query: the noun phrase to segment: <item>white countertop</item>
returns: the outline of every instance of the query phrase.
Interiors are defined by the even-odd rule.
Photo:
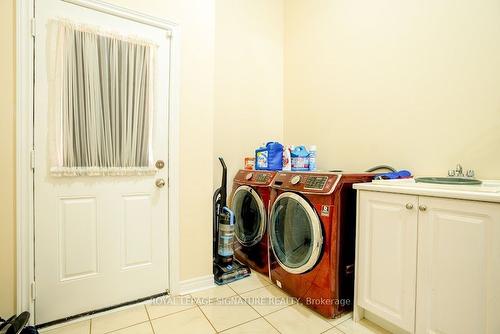
[[[500,181],[496,180],[483,180],[482,185],[447,185],[423,183],[417,183],[412,179],[401,179],[399,180],[375,180],[370,183],[359,183],[352,186],[356,189],[363,190],[385,192],[418,195],[437,197],[442,197],[469,200],[500,203]]]

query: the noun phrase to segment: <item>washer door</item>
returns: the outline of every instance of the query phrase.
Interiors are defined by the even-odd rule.
[[[232,208],[231,208],[235,215],[235,235],[240,244],[247,247],[257,244],[262,238],[266,229],[266,214],[263,201],[254,189],[248,186],[240,186],[235,192],[232,199]]]
[[[313,207],[303,198],[295,193],[285,192],[277,198],[272,208],[270,222],[270,234],[271,248],[281,267],[289,273],[298,274],[308,271],[315,266],[320,256],[323,242],[322,230],[320,220]]]

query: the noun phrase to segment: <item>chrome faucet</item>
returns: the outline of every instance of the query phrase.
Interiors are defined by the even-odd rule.
[[[456,168],[454,169],[450,169],[448,172],[448,176],[451,177],[465,177],[474,178],[475,174],[475,171],[471,169],[467,170],[467,171],[464,175],[464,171],[463,168],[461,164],[457,164]]]

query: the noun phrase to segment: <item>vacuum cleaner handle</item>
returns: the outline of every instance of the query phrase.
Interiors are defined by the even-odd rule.
[[[227,168],[223,158],[221,157],[218,158],[221,164],[223,169],[222,178],[222,183],[220,188],[220,194],[221,198],[220,203],[222,208],[226,206],[227,188]]]

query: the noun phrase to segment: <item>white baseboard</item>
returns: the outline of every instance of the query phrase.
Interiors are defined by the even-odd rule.
[[[213,274],[209,275],[203,276],[181,281],[179,285],[179,294],[183,295],[211,288],[215,286],[214,281]]]

